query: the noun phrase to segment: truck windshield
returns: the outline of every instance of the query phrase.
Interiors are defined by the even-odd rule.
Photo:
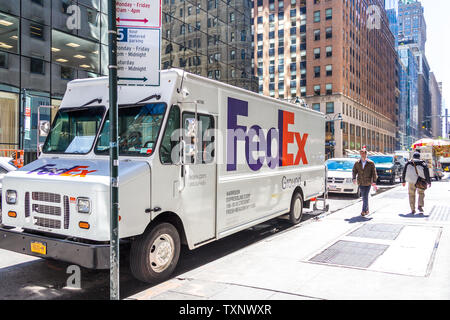
[[[94,141],[101,124],[102,119],[105,112],[105,107],[90,107],[88,108],[76,108],[60,109],[57,114],[54,121],[50,132],[43,147],[43,153],[49,153],[85,154],[91,150]]]
[[[166,108],[166,103],[152,103],[152,104],[120,106],[118,115],[119,155],[139,156],[143,156],[152,154],[156,143]],[[109,136],[109,116],[108,114],[106,120],[98,140],[95,150],[96,154],[109,154],[110,137]]]

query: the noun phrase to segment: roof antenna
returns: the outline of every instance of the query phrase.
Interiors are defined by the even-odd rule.
[[[183,85],[185,74],[185,70],[183,70],[182,80],[181,81],[180,88],[178,89],[177,90],[178,93],[181,93],[182,91]]]

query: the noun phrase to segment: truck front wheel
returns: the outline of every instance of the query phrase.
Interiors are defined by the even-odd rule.
[[[293,197],[291,201],[291,206],[289,216],[291,223],[295,225],[300,223],[302,218],[303,212],[303,200],[302,195],[298,192],[296,192]]]
[[[144,282],[151,283],[155,283],[166,280],[170,277],[176,266],[180,255],[180,237],[176,228],[171,223],[160,223],[149,229],[142,235],[132,243],[130,253],[130,268],[134,277]]]

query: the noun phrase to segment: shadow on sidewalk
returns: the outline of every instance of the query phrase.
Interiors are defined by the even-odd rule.
[[[400,217],[407,218],[427,218],[431,215],[425,215],[422,213],[417,213],[415,214],[410,213],[406,214],[399,214]]]
[[[351,224],[355,223],[366,222],[370,221],[374,218],[368,217],[362,217],[360,214],[359,216],[353,217],[349,219],[345,219],[345,221],[351,223]]]

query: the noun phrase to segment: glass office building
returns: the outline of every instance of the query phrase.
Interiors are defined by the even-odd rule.
[[[0,0],[0,149],[24,149],[30,158],[34,157],[37,147],[38,107],[43,105],[56,107],[60,105],[68,82],[73,79],[95,77],[107,75],[108,65],[107,0]],[[251,2],[247,0],[162,0],[163,10],[162,49],[162,68],[177,67],[197,74],[251,90],[257,91],[257,79],[252,75],[251,23]],[[57,109],[40,108],[41,120],[50,119]]]
[[[257,78],[253,76],[252,63],[253,54],[252,45],[252,22],[251,13],[252,3],[248,0],[163,0],[162,55],[162,70],[172,67],[181,68],[190,72],[253,91],[257,91]]]

